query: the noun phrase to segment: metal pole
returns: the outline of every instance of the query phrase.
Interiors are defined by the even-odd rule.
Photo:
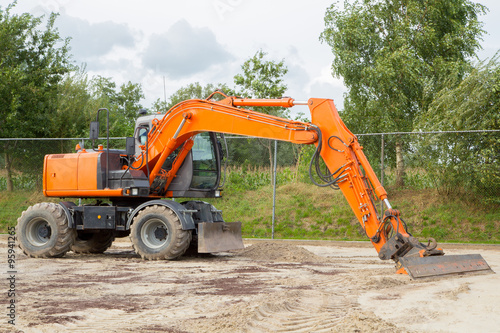
[[[276,188],[277,168],[277,140],[275,140],[274,162],[273,184],[273,200],[272,219],[272,239],[274,239],[275,219],[276,199]]]
[[[380,181],[382,186],[384,185],[384,136],[382,133],[381,138],[381,177]],[[383,202],[381,202],[381,216],[383,211]]]
[[[106,189],[109,189],[109,149],[110,149],[109,144],[110,137],[109,134],[109,111],[110,110],[106,109],[107,113],[107,136],[106,161]]]
[[[383,187],[384,183],[384,135],[381,135],[381,184]]]

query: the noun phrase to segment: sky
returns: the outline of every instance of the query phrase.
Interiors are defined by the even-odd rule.
[[[209,83],[224,83],[234,88],[233,76],[241,72],[241,65],[261,49],[268,54],[266,59],[277,61],[284,60],[289,70],[284,80],[288,87],[286,95],[299,100],[306,100],[311,97],[332,98],[340,111],[343,107],[343,95],[346,91],[341,78],[334,78],[331,74],[332,53],[328,45],[319,41],[319,37],[324,28],[324,16],[326,9],[336,0],[316,0],[307,2],[302,0],[187,0],[183,1],[161,0],[132,1],[128,0],[18,0],[14,13],[30,12],[36,16],[45,15],[55,11],[61,14],[56,21],[61,37],[72,37],[70,44],[74,62],[78,65],[85,64],[87,73],[92,77],[98,75],[111,78],[118,86],[129,81],[141,84],[146,98],[140,102],[148,109],[155,100],[167,98],[180,88],[190,83],[198,82],[203,86]],[[488,14],[481,17],[487,34],[483,36],[482,49],[477,53],[481,60],[492,57],[500,48],[500,0],[478,0],[489,9]],[[306,107],[296,106],[293,111],[308,113]],[[12,1],[0,0],[1,7],[5,7]]]

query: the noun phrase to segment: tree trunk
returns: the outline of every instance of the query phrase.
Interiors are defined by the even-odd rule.
[[[271,181],[273,178],[273,174],[274,170],[273,163],[273,154],[271,142],[273,141],[269,140],[268,139],[267,146],[269,154],[270,168]]]
[[[396,186],[399,187],[404,187],[404,182],[405,168],[404,164],[402,146],[403,144],[400,136],[398,136],[396,140]]]
[[[267,149],[269,155],[270,169],[270,179],[273,179],[273,169],[274,171],[273,164],[273,155],[271,142],[272,142],[271,140],[263,139],[259,139],[261,138],[257,139],[260,144]]]
[[[12,192],[14,188],[13,183],[13,178],[11,166],[12,162],[12,157],[7,153],[5,153],[5,167],[7,172],[6,181],[6,188],[8,192]]]

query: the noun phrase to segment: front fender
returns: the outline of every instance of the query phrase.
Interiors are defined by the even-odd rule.
[[[59,204],[62,208],[65,213],[66,217],[67,217],[68,225],[69,228],[75,228],[73,215],[71,214],[70,209],[71,209],[76,206],[76,204],[72,202],[60,202]]]
[[[175,201],[167,200],[153,200],[144,203],[135,208],[129,216],[127,222],[126,226],[126,230],[129,230],[134,218],[140,211],[146,207],[154,205],[158,205],[167,207],[171,209],[177,216],[181,222],[182,228],[184,230],[190,230],[195,229],[195,225],[194,221],[192,217],[192,211],[188,210],[181,204]]]

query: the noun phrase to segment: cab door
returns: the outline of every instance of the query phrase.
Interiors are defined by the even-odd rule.
[[[220,168],[221,152],[217,140],[216,134],[211,132],[204,132],[195,136],[193,147],[187,155],[173,180],[168,187],[167,191],[172,193],[172,197],[213,197],[218,196],[215,191],[218,189],[220,180]],[[170,170],[175,159],[180,149],[180,148],[170,155],[166,160],[162,168],[166,171]]]
[[[196,135],[192,149],[192,155],[193,173],[190,188],[199,190],[208,189],[215,189],[219,186],[220,168],[220,162],[219,151],[215,134],[208,132],[207,132]]]

